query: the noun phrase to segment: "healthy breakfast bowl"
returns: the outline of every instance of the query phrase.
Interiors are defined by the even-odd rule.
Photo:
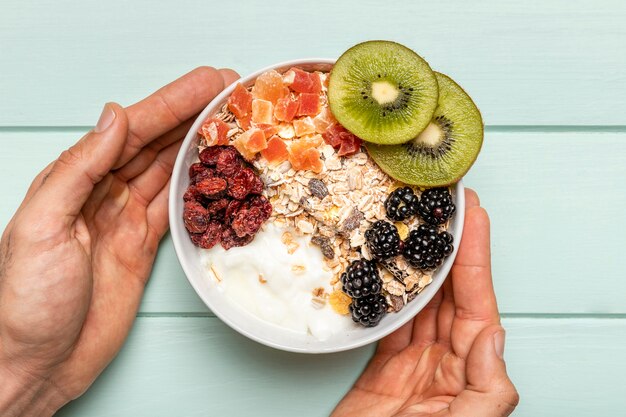
[[[416,104],[432,114],[418,126],[402,126],[402,133],[414,136],[411,145],[395,144],[397,137],[382,128],[375,132],[378,144],[360,140],[369,132],[349,123],[350,109],[338,108],[339,100],[328,74],[341,63],[330,59],[303,59],[280,63],[257,71],[225,89],[200,114],[184,140],[173,170],[169,206],[171,232],[177,256],[191,285],[212,312],[232,328],[255,341],[282,350],[307,353],[325,353],[353,349],[381,339],[412,319],[436,294],[451,269],[462,234],[464,215],[464,191],[460,179],[474,161],[482,142],[482,119],[480,123],[480,140],[474,156],[463,156],[465,168],[453,164],[450,172],[424,175],[421,168],[411,173],[410,164],[426,165],[420,158],[448,157],[456,162],[455,152],[474,146],[462,137],[476,128],[474,120],[448,120],[444,97],[457,104],[461,89],[449,91],[439,78],[439,95],[435,90],[434,105],[411,99],[411,91],[416,96],[428,96],[429,79],[409,79],[394,93],[393,75],[374,74],[367,93],[358,90],[356,97],[373,105],[366,94],[381,102],[385,113],[396,111],[402,122],[404,108]],[[408,159],[395,170],[397,154],[404,149]]]

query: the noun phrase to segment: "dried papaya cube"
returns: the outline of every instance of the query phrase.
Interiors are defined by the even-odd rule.
[[[333,115],[328,107],[324,107],[320,113],[313,119],[313,124],[314,122],[316,133],[324,133],[328,128],[330,126],[337,122]]]
[[[267,148],[261,151],[261,155],[271,164],[278,164],[286,160],[289,155],[286,143],[281,139],[277,136],[273,136],[267,143]]]
[[[262,130],[264,134],[266,139],[268,139],[275,135],[279,130],[279,127],[276,125],[261,124],[257,124],[257,126],[256,127]]]
[[[288,95],[288,96],[278,99],[276,105],[274,109],[274,115],[277,120],[282,121],[292,121],[296,114],[298,110],[299,106],[299,102],[297,98],[292,94]]]
[[[252,122],[259,124],[274,124],[273,119],[273,106],[271,102],[266,100],[260,99],[254,99],[252,102]]]
[[[301,93],[299,97],[299,107],[297,115],[300,116],[315,116],[320,113],[321,107],[320,98],[318,94],[314,93]]]
[[[303,136],[315,133],[315,126],[311,117],[308,116],[303,118],[294,120],[293,124],[296,136],[300,137]]]
[[[243,118],[251,113],[252,105],[252,95],[247,90],[241,83],[237,83],[237,84],[233,92],[230,96],[228,100],[228,107],[231,112],[238,118]]]
[[[254,99],[261,99],[269,101],[273,104],[276,104],[278,99],[289,94],[289,90],[283,83],[282,77],[276,70],[270,70],[260,75],[256,80],[252,90],[252,95]]]
[[[230,126],[222,120],[214,118],[210,118],[204,122],[199,130],[199,133],[204,139],[206,146],[224,145],[228,143],[227,134],[230,129]]]
[[[262,130],[258,128],[253,128],[241,134],[233,143],[235,147],[247,161],[253,160],[257,153],[267,147],[267,142],[264,134]]]
[[[295,67],[293,67],[287,72],[283,78],[284,82],[289,84],[289,87],[294,91],[302,93],[312,93],[319,94],[322,89],[321,79],[318,73],[315,72],[311,73]]]

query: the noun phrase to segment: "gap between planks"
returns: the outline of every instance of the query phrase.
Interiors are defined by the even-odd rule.
[[[502,313],[500,318],[509,319],[626,319],[626,313],[539,313]],[[165,317],[172,318],[218,318],[211,312],[197,312],[193,313],[175,312],[140,312],[135,316],[138,318],[161,318]]]
[[[489,133],[512,132],[556,133],[578,132],[601,133],[626,133],[626,125],[489,125],[485,127],[485,132]],[[93,128],[93,126],[83,126],[79,125],[71,126],[0,126],[0,133],[27,132],[75,132],[82,133]]]

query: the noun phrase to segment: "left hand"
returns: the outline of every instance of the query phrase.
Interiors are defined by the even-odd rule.
[[[116,355],[127,336],[135,317],[143,291],[150,274],[160,240],[168,229],[168,194],[170,174],[180,145],[197,113],[227,85],[239,77],[234,71],[200,67],[127,109],[115,104],[107,104],[96,127],[42,171],[32,184],[23,202],[5,230],[0,245],[0,388],[0,415],[51,415],[64,404],[81,395]]]

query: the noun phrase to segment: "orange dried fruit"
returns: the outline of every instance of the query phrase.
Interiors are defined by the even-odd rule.
[[[273,104],[276,104],[279,98],[286,96],[289,92],[288,88],[284,86],[282,77],[276,70],[270,70],[260,75],[256,80],[252,90],[252,96],[256,99],[261,99],[269,101]]]
[[[252,122],[259,124],[274,124],[273,117],[273,104],[269,101],[261,99],[254,99],[252,102]]]
[[[337,122],[336,120],[330,111],[328,107],[324,107],[322,110],[313,120],[315,127],[317,133],[324,133],[329,127]]]
[[[267,148],[261,151],[261,155],[271,164],[278,164],[288,159],[289,153],[286,145],[284,141],[277,136],[272,136],[274,137],[270,138],[267,144]]]
[[[253,160],[258,152],[268,147],[263,130],[257,128],[253,128],[241,134],[233,143],[235,147],[247,161]]]
[[[321,110],[320,96],[316,93],[302,93],[299,97],[299,106],[297,114],[299,116],[316,116]]]
[[[345,315],[349,314],[349,307],[353,300],[346,294],[341,291],[337,290],[331,293],[329,297],[329,302],[333,310],[338,314]]]
[[[279,130],[279,127],[276,125],[261,124],[257,124],[257,127],[263,130],[266,139],[268,139],[275,135]]]
[[[252,95],[247,90],[241,83],[237,83],[236,87],[231,95],[228,100],[228,107],[231,112],[239,119],[245,117],[251,113],[252,105]]]
[[[293,120],[293,124],[296,136],[300,137],[303,136],[315,133],[315,126],[312,118],[308,116],[300,119]]]
[[[215,118],[210,118],[204,122],[198,132],[204,139],[206,146],[225,145],[228,141],[227,134],[230,129],[230,126],[222,120]]]
[[[277,120],[282,121],[286,121],[288,122],[294,119],[299,107],[299,102],[297,98],[292,94],[278,99],[276,105],[274,109],[274,115]]]
[[[294,91],[302,93],[314,93],[317,95],[321,92],[322,88],[321,78],[317,72],[308,72],[295,67],[289,70],[285,75],[284,79],[289,82],[289,87]]]
[[[289,160],[295,170],[310,170],[317,173],[321,172],[323,168],[323,164],[320,153],[315,147],[315,142],[305,139],[300,139],[292,142],[289,148]]]

